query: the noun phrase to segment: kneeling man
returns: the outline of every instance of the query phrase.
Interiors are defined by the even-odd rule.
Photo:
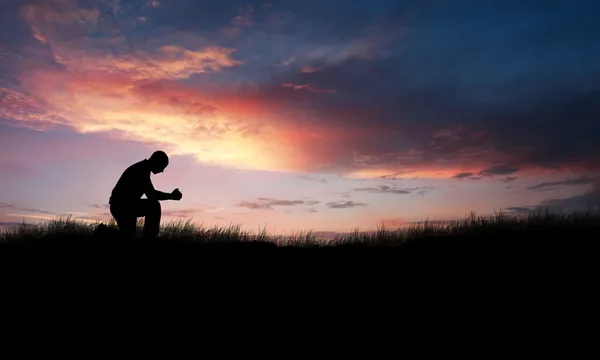
[[[123,236],[132,238],[135,236],[137,217],[145,217],[143,235],[146,239],[154,237],[159,233],[161,214],[161,206],[159,201],[166,200],[180,200],[183,196],[177,188],[171,194],[155,190],[150,178],[150,171],[154,174],[162,173],[169,163],[168,157],[164,151],[156,151],[149,158],[136,163],[127,168],[121,176],[113,190],[109,200],[111,214],[115,219],[120,231]],[[140,198],[145,194],[147,199]]]

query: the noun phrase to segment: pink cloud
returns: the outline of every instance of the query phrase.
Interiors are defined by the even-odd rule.
[[[309,65],[301,67],[301,72],[306,73],[314,73],[318,71],[319,70],[318,68],[313,66],[307,66]]]
[[[310,171],[339,172],[351,177],[380,177],[395,173],[410,177],[450,178],[460,172],[477,173],[492,163],[515,160],[515,155],[493,152],[493,145],[481,129],[466,129],[460,126],[446,129],[405,129],[398,126],[399,122],[369,121],[385,116],[377,105],[352,105],[314,109],[305,100],[328,98],[310,93],[331,94],[337,90],[317,88],[314,84],[288,82],[268,88],[243,89],[211,86],[210,80],[191,86],[177,81],[199,73],[211,74],[244,64],[231,49],[208,44],[197,36],[189,33],[171,34],[151,40],[151,46],[129,49],[123,32],[115,32],[114,37],[96,39],[85,35],[97,26],[100,15],[97,10],[79,9],[76,1],[65,1],[61,7],[53,7],[44,2],[27,5],[21,12],[34,36],[43,36],[47,45],[32,50],[14,66],[20,80],[19,89],[0,87],[0,116],[18,125],[43,131],[59,126],[68,127],[81,134],[101,133],[114,138],[159,146],[175,155],[191,155],[200,163],[236,168],[278,171]],[[320,47],[307,57],[322,60],[331,65],[352,58],[368,58],[376,55],[379,48],[395,39],[385,35],[385,29],[379,29],[339,48]],[[300,69],[305,73],[315,72],[316,68],[305,66]],[[109,45],[119,51],[106,51]],[[396,116],[402,118],[402,108]]]

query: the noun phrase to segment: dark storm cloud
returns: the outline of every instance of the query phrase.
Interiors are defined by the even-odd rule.
[[[594,60],[600,56],[600,44],[596,40],[600,25],[596,20],[599,4],[593,1],[572,2],[562,1],[545,4],[543,15],[536,6],[499,1],[482,3],[450,3],[434,1],[419,7],[400,41],[382,46],[387,52],[373,50],[371,59],[348,58],[333,64],[315,58],[312,64],[319,71],[303,72],[295,68],[271,77],[274,89],[282,83],[313,84],[319,88],[335,89],[337,93],[326,98],[277,89],[276,99],[293,104],[310,105],[325,123],[379,130],[378,136],[352,139],[354,148],[365,154],[378,156],[380,165],[432,164],[440,160],[464,163],[491,164],[481,169],[481,175],[510,175],[522,167],[598,167],[600,124],[597,120],[600,113],[600,92],[595,90],[600,79],[600,63]],[[420,153],[401,160],[385,158],[384,154],[406,155],[412,148]],[[440,136],[439,130],[457,128],[456,132]],[[267,82],[263,83],[262,90],[271,95]],[[505,162],[503,167],[491,166],[495,162]]]

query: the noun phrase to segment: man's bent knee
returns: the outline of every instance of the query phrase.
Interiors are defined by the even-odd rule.
[[[161,205],[159,201],[157,200],[151,200],[149,203],[149,210],[154,213],[160,213],[161,211]]]
[[[157,200],[149,200],[147,204],[145,216],[148,218],[148,217],[156,219],[160,219],[161,215],[161,205],[159,201]]]

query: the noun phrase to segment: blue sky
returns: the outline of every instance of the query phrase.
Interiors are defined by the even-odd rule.
[[[68,213],[84,219],[107,219],[106,202],[117,178],[128,165],[148,157],[156,149],[165,149],[172,158],[166,173],[152,177],[156,187],[168,191],[178,186],[184,195],[182,201],[164,203],[165,219],[190,218],[209,225],[239,223],[254,230],[260,224],[286,232],[291,229],[344,230],[433,218],[460,218],[469,212],[488,213],[502,209],[525,212],[539,206],[578,208],[599,205],[600,105],[600,4],[595,1],[520,2],[516,1],[112,1],[11,1],[0,4],[0,167],[0,223],[7,224],[23,218],[35,220]]]

